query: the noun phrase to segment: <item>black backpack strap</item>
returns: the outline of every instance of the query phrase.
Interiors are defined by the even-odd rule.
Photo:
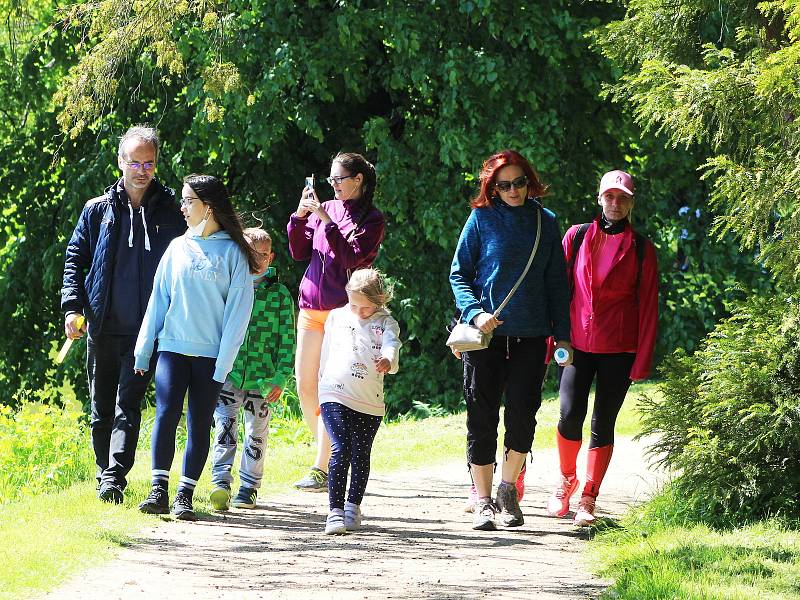
[[[570,294],[571,298],[574,291],[574,271],[577,254],[584,239],[587,231],[591,224],[592,223],[584,223],[579,226],[572,240],[571,247],[571,255],[568,264],[568,271]]]

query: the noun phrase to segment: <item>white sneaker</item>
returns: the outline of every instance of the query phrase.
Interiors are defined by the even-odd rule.
[[[595,510],[595,498],[588,496],[582,496],[579,503],[574,519],[574,525],[581,527],[590,526],[594,525],[596,518],[594,514]]]
[[[362,516],[360,506],[349,502],[345,502],[344,513],[344,520],[345,526],[348,531],[357,530],[361,528]]]
[[[559,484],[553,492],[547,503],[546,508],[547,515],[551,517],[564,517],[569,511],[570,499],[579,486],[579,482],[577,477],[569,478],[562,476]]]
[[[476,530],[493,531],[497,530],[495,519],[498,510],[491,498],[480,498],[476,506],[473,517],[473,524],[472,528]]]
[[[324,533],[327,535],[338,535],[345,534],[347,530],[346,530],[344,518],[344,509],[331,509],[327,517],[325,529]]]

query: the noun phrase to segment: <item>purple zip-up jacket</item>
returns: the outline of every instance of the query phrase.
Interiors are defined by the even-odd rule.
[[[300,285],[298,304],[300,309],[330,310],[347,304],[346,284],[352,271],[371,266],[376,257],[385,232],[385,220],[383,214],[373,206],[362,218],[359,200],[333,201],[324,202],[322,206],[333,222],[323,226],[317,215],[311,214],[302,219],[293,213],[287,226],[290,254],[295,261],[310,260]],[[357,228],[353,220],[354,216],[359,222]]]

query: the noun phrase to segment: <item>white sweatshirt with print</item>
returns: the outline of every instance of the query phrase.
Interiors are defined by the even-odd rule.
[[[390,374],[397,373],[399,366],[399,351],[402,344],[399,339],[399,325],[386,309],[381,308],[368,319],[360,320],[347,305],[331,311],[326,321],[320,366],[319,397],[320,404],[327,402],[337,402],[359,412],[376,416],[384,416],[385,410],[383,384],[384,375],[377,372],[375,363],[381,358],[385,358],[391,362]]]

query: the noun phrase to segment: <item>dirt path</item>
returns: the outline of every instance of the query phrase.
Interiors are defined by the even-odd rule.
[[[164,519],[141,534],[134,545],[123,550],[117,559],[83,574],[44,598],[156,599],[357,598],[426,598],[435,599],[512,598],[563,599],[597,597],[609,583],[593,577],[585,566],[583,552],[589,532],[575,529],[569,520],[546,518],[542,506],[550,492],[556,467],[555,451],[537,453],[528,469],[527,490],[522,506],[526,521],[524,527],[494,532],[471,531],[471,515],[463,514],[466,475],[460,463],[439,468],[388,475],[374,472],[363,505],[365,530],[342,536],[322,536],[327,503],[325,495],[301,493],[263,500],[256,510],[233,510],[194,524]],[[652,492],[660,476],[649,471],[643,459],[641,444],[619,439],[598,505],[599,514],[617,516]]]

